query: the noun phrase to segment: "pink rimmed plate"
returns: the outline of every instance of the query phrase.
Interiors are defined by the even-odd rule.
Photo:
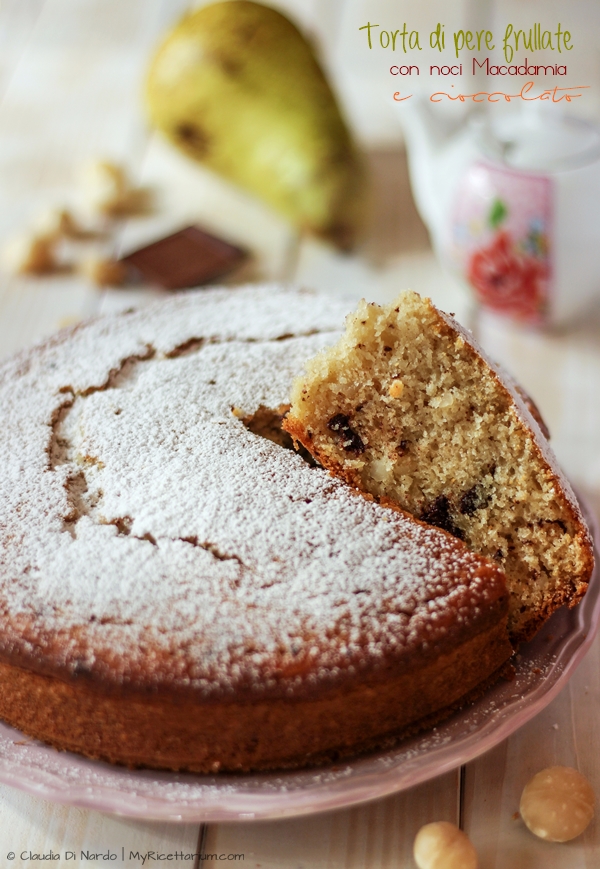
[[[40,797],[71,805],[138,818],[175,821],[228,821],[287,817],[346,807],[409,788],[464,764],[499,744],[548,705],[560,692],[591,645],[600,620],[600,577],[597,565],[584,601],[572,611],[564,608],[555,614],[533,641],[521,648],[515,680],[496,683],[478,702],[459,712],[435,729],[406,741],[393,750],[377,753],[331,767],[293,772],[228,776],[198,776],[189,774],[124,769],[55,750],[28,737],[0,722],[0,781]],[[596,541],[600,539],[591,510],[584,510]]]

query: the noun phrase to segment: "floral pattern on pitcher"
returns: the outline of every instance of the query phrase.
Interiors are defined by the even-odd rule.
[[[476,163],[467,172],[460,184],[454,211],[452,249],[454,257],[479,302],[486,307],[524,322],[543,323],[547,318],[552,277],[550,240],[552,207],[550,179],[545,176]]]

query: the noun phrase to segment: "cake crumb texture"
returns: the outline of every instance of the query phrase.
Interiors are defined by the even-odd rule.
[[[405,292],[388,308],[363,302],[348,320],[345,334],[334,347],[328,348],[306,365],[306,375],[297,378],[292,393],[292,408],[284,427],[325,466],[361,490],[398,505],[429,524],[440,527],[504,567],[508,580],[511,599],[509,625],[516,641],[529,638],[558,605],[576,603],[584,593],[594,564],[589,533],[570,487],[562,475],[539,427],[512,381],[486,359],[469,334],[452,319],[413,292]]]

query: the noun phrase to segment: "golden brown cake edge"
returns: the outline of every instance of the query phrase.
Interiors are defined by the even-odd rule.
[[[103,694],[85,685],[74,685],[0,662],[0,717],[27,734],[62,749],[130,767],[142,766],[205,773],[292,768],[322,764],[388,745],[443,718],[499,675],[512,651],[506,639],[505,618],[465,644],[416,671],[388,675],[386,681],[366,679],[360,684],[337,686],[315,699],[285,699],[241,703],[203,704],[191,699],[132,694],[126,697]]]

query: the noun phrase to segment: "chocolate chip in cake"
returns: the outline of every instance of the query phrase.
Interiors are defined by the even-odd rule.
[[[359,434],[350,427],[350,420],[348,416],[339,412],[331,418],[327,424],[327,428],[341,436],[343,449],[347,452],[353,452],[360,454],[364,452],[365,448],[364,444]]]
[[[480,486],[476,484],[461,497],[459,507],[461,514],[470,516],[483,507],[488,503],[490,496],[481,490]]]
[[[459,539],[464,539],[465,535],[463,531],[455,525],[451,515],[451,508],[449,499],[444,495],[440,495],[429,505],[425,509],[422,513],[420,518],[426,523],[447,531]]]

